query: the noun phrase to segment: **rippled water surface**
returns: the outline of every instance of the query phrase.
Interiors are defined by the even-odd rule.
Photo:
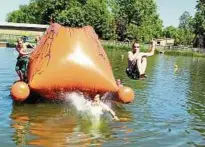
[[[0,128],[0,146],[4,147],[21,146],[46,146],[50,147],[65,146],[141,146],[145,147],[154,146],[205,146],[205,59],[188,57],[174,56],[156,55],[148,59],[148,63],[147,72],[148,78],[142,81],[137,81],[129,79],[124,72],[127,65],[126,51],[108,50],[107,52],[112,65],[115,78],[120,78],[124,85],[132,87],[135,91],[136,97],[133,103],[126,105],[113,105],[113,108],[117,114],[123,121],[119,122],[112,121],[111,117],[106,114],[97,119],[74,108],[70,103],[66,102],[62,103],[50,102],[31,104],[14,103],[9,95],[10,86],[18,78],[14,70],[17,55],[14,49],[1,49],[0,50]],[[179,68],[174,68],[176,64]]]

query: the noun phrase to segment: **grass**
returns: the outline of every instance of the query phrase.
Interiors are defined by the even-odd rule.
[[[5,42],[7,42],[7,47],[12,48],[16,46],[16,43],[17,39],[21,38],[23,36],[28,36],[29,38],[29,43],[34,43],[34,41],[35,37],[43,34],[44,32],[35,31],[31,31],[23,30],[25,31],[19,30],[12,30],[0,29],[0,41]]]
[[[25,36],[23,35],[30,36],[36,36],[44,34],[42,33],[44,32],[35,31],[31,31],[23,30],[25,31],[21,30],[11,30],[7,29],[9,30],[5,29],[0,29],[0,34],[6,34],[10,35],[8,34],[12,35]]]
[[[106,49],[110,50],[115,49],[119,50],[130,51],[132,47],[130,46],[132,45],[123,44],[125,45],[121,44],[106,44],[102,43],[103,47]],[[141,48],[140,50],[144,52],[146,52],[149,48],[148,49],[147,45],[141,45],[140,49]]]
[[[7,42],[7,46],[8,48],[12,48],[16,47],[17,39],[18,38],[11,38],[6,40],[2,40],[0,41]],[[27,41],[32,44],[36,44],[35,43],[34,39]]]
[[[164,54],[169,55],[181,56],[185,56],[200,57],[205,57],[205,54],[203,53],[196,52],[191,50],[182,50],[184,49],[178,50],[170,50],[166,49],[168,50],[164,50]],[[160,53],[160,50],[156,49],[156,53]]]
[[[163,54],[169,55],[182,56],[186,56],[201,57],[205,57],[205,53],[196,52],[189,49],[190,50],[178,49],[170,50],[172,49],[167,49],[163,51],[165,53]],[[102,43],[103,47],[107,50],[112,50],[114,49],[127,51],[131,50],[131,44],[121,43],[109,43],[102,41]],[[6,41],[9,43],[7,43],[7,47],[15,47],[16,43],[16,39],[11,39]],[[141,45],[141,51],[143,52],[147,52],[149,49],[149,45]],[[162,53],[161,52],[160,49],[156,49],[155,53],[158,54]],[[29,42],[32,43],[34,42]]]
[[[201,57],[205,57],[205,53],[201,53],[196,51],[193,51],[189,49],[190,50],[178,49],[170,50],[172,49],[167,49],[163,51],[164,53],[164,54],[168,55],[183,56]],[[116,49],[121,50],[127,51],[131,50],[131,45],[124,45],[120,44],[122,45],[116,44],[118,45],[113,44],[109,44],[105,43],[107,44],[102,43],[104,48],[108,50]],[[141,51],[143,52],[147,52],[149,50],[149,46],[147,45],[141,45]],[[156,49],[155,53],[158,54],[162,53],[161,52],[161,50],[160,49]]]

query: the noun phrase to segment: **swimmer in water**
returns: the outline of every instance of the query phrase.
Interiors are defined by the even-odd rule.
[[[112,116],[114,120],[119,121],[120,120],[116,115],[114,111],[112,109],[102,102],[101,103],[100,96],[98,93],[94,98],[92,104],[92,106],[98,106],[104,111],[105,111],[109,112]]]

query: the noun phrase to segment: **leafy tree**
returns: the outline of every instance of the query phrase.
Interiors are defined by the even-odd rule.
[[[165,28],[163,32],[163,35],[167,38],[173,38],[177,36],[177,28],[176,28],[173,26],[169,26]]]
[[[191,45],[193,41],[194,37],[193,28],[193,20],[190,14],[188,14],[190,13],[186,11],[180,16],[179,21],[180,19],[179,27],[169,26],[164,29],[163,32],[164,37],[168,38],[172,38],[175,39],[175,45]]]
[[[121,30],[119,35],[125,36],[125,37],[119,39],[121,40],[125,39],[127,37],[131,38],[130,37],[146,42],[150,40],[152,38],[160,36],[162,32],[162,22],[159,18],[159,16],[157,13],[157,8],[156,4],[154,0],[116,0],[116,4],[117,3],[119,8],[118,15],[117,14],[115,19],[120,20],[117,25],[117,29],[117,30]],[[138,34],[133,34],[133,32],[137,33]],[[118,29],[119,28],[124,28],[122,29]]]
[[[107,6],[107,1],[105,0],[98,0],[100,1],[92,0],[87,0],[87,2],[84,6],[85,14],[85,20],[87,25],[89,25],[93,26],[95,30],[99,36],[100,37],[104,39],[106,39],[113,38],[114,36],[115,29],[114,18],[111,14]]]
[[[179,21],[180,19],[179,28],[182,28],[186,30],[191,30],[192,25],[191,27],[192,16],[189,14],[190,13],[186,11],[180,16]]]
[[[197,3],[196,7],[197,11],[194,18],[193,25],[194,32],[195,36],[194,42],[194,46],[199,47],[205,47],[205,1],[203,0],[198,0]]]
[[[94,0],[57,0],[59,1],[53,0],[31,0],[30,4],[29,5],[25,5],[20,7],[19,10],[9,13],[7,17],[7,21],[12,22],[27,23],[48,24],[51,16],[55,18],[55,21],[59,23],[67,26],[76,27],[87,25],[89,25],[93,26],[95,30],[101,38],[105,39],[109,39],[114,37],[115,29],[114,17],[108,8],[107,1],[103,0],[98,1]]]
[[[31,0],[29,5],[24,5],[19,7],[19,10],[14,11],[8,14],[7,21],[12,22],[46,24],[48,24],[51,16],[54,17],[56,22],[68,26],[76,27],[79,26],[89,25],[93,26],[98,35],[103,39],[117,39],[121,40],[130,39],[137,39],[145,42],[149,40],[154,37],[159,37],[162,33],[162,22],[159,18],[159,16],[157,13],[157,8],[156,4],[154,0],[98,0],[100,1],[92,0]]]
[[[185,45],[189,45],[192,44],[194,38],[193,27],[193,19],[191,15],[190,16],[189,12],[186,11],[180,16],[179,21],[180,19],[179,28],[179,35],[181,35],[181,43]]]
[[[164,27],[163,33],[164,37],[168,38],[172,38],[175,39],[175,45],[178,45],[182,43],[181,35],[179,34],[182,34],[181,30],[180,30],[177,28],[173,26],[169,26],[165,28]]]
[[[60,16],[56,18],[56,21],[66,26],[75,27],[80,27],[85,25],[85,21],[84,17],[85,13],[83,9],[79,7],[72,7],[72,8],[67,10],[63,10],[59,15]]]
[[[36,5],[35,3],[31,3],[31,4],[27,6],[28,5],[21,5],[19,8],[19,10],[16,10],[7,14],[7,21],[10,22],[25,23],[38,23],[38,19],[39,21],[38,16],[39,16],[38,14],[38,10],[36,9]]]

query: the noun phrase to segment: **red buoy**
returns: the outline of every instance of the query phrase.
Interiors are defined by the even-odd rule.
[[[132,89],[129,87],[122,86],[124,87],[120,87],[118,91],[118,95],[121,102],[122,101],[124,103],[129,103],[133,101],[134,99],[134,95],[135,97],[134,93],[133,89]]]
[[[29,90],[28,84],[22,81],[20,81],[15,83],[14,83],[11,88],[11,95],[14,100],[19,101],[23,101],[28,97],[30,93],[30,88]]]

